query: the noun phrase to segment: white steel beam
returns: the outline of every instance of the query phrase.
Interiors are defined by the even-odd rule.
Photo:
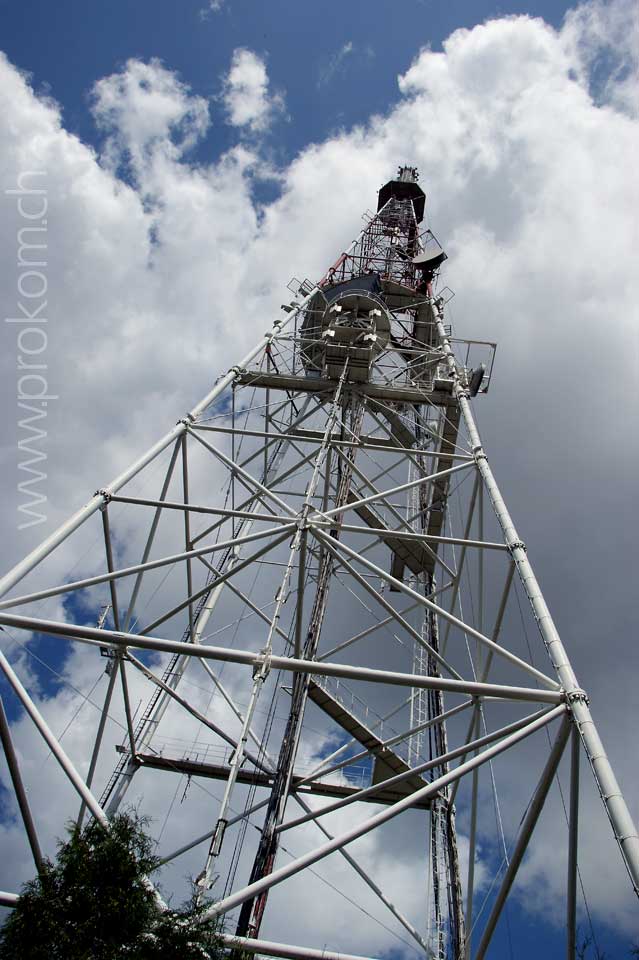
[[[161,858],[158,865],[160,867],[173,860],[204,842],[211,839],[215,831],[215,827],[202,835],[189,842],[171,853]],[[249,817],[254,813],[268,804],[270,798],[266,798],[250,807],[249,809],[235,816],[228,821],[227,828]]]
[[[200,889],[196,900],[201,903],[201,895],[212,886],[211,877],[212,865],[220,853],[228,824],[232,796],[239,772],[245,758],[250,756],[246,748],[251,723],[260,694],[269,671],[266,665],[254,674],[252,689],[240,735],[232,757],[229,764],[229,771],[213,835],[202,872],[198,876],[195,882]]]
[[[270,627],[272,626],[273,622],[271,618],[241,590],[230,580],[230,579],[225,582],[228,589],[233,593],[254,613]],[[198,558],[208,570],[217,578],[221,577],[223,571],[217,568],[203,557]],[[289,640],[287,635],[279,626],[275,626],[275,632],[285,641]],[[207,639],[202,634],[202,630],[199,630],[202,639]]]
[[[115,660],[109,662],[111,666],[107,688],[92,752],[89,769],[86,781],[87,788],[91,789],[102,741],[107,718],[114,688],[118,673]],[[77,820],[77,828],[81,829],[86,809],[86,802],[82,800]]]
[[[295,641],[295,653],[298,658],[301,652],[301,621],[304,586],[306,543],[306,528],[302,525],[310,507],[310,503],[320,477],[320,470],[325,458],[330,434],[338,415],[340,398],[346,374],[346,366],[340,379],[326,429],[324,442],[318,450],[311,480],[309,484],[300,522],[295,534],[283,578],[276,595],[276,605],[263,652],[265,656],[261,667],[253,673],[253,685],[250,699],[238,744],[230,764],[228,776],[215,830],[203,869],[196,882],[202,892],[211,886],[210,876],[213,864],[220,853],[228,821],[228,813],[235,785],[244,756],[250,726],[260,693],[270,670],[270,657],[275,633],[280,621],[283,605],[286,600],[296,557],[300,554],[297,605],[297,619]]]
[[[476,767],[471,774],[472,783],[469,840],[469,850],[466,897],[466,910],[465,919],[467,932],[466,937],[466,953],[471,957],[471,940],[473,925],[472,921],[473,913],[474,886],[476,848],[477,819],[478,809],[479,771]],[[476,739],[480,729],[480,705],[476,704],[471,728]],[[475,747],[472,742],[465,745],[464,757],[471,750],[477,751],[475,738]]]
[[[242,725],[245,721],[245,717],[239,709],[219,678],[212,669],[207,661],[203,659],[197,660],[219,691],[222,696]],[[275,764],[267,751],[262,741],[254,731],[250,725],[247,730],[248,735],[263,754],[272,768]]]
[[[181,439],[182,481],[182,487],[184,503],[187,508],[183,513],[184,527],[184,546],[186,552],[192,548],[190,528],[190,513],[188,509],[189,499],[189,480],[187,446],[188,433],[185,433]],[[192,562],[191,558],[187,558],[186,563],[186,580],[187,596],[191,597],[193,593],[193,585]],[[188,606],[189,635],[193,638],[194,630],[194,608],[192,600]]]
[[[312,775],[305,777],[296,783],[296,789],[304,785],[312,783],[316,780],[322,778],[371,755],[376,755],[385,749],[405,740],[409,737],[426,730],[435,724],[444,722],[473,705],[473,700],[469,700],[412,727],[354,755],[350,756],[334,765],[322,766],[320,770]],[[416,773],[412,769],[411,774]]]
[[[342,506],[329,510],[325,513],[319,513],[317,519],[325,519],[328,517],[339,515],[347,510],[352,510],[376,501],[439,479],[469,468],[473,465],[468,462],[464,462],[455,466],[403,484],[398,485],[388,490],[355,501],[349,502]],[[316,519],[313,515],[312,520]]]
[[[126,577],[137,573],[172,565],[188,558],[196,558],[271,536],[275,536],[296,526],[290,520],[286,526],[275,527],[208,545],[195,549],[107,572],[107,573],[67,583],[29,594],[13,598],[0,602],[0,610],[8,609],[68,592],[83,589]]]
[[[457,567],[449,609],[452,614],[454,612],[459,592],[461,587],[462,577],[467,550],[467,546],[462,546]],[[474,511],[481,479],[481,475],[477,472],[474,479],[463,536],[464,541],[469,538],[474,515]],[[452,624],[447,620],[441,644],[442,651],[445,652],[450,631]]]
[[[381,628],[386,626],[395,620],[397,611],[393,611],[393,614],[388,616],[359,632],[345,641],[344,640],[316,658],[320,661],[327,659],[336,653],[356,642],[367,637]],[[415,609],[419,604],[413,603],[399,612],[400,616],[410,612]]]
[[[213,592],[229,579],[276,547],[289,537],[289,528],[283,527],[278,530],[278,535],[252,555],[241,560],[231,566],[215,580],[208,583],[166,612],[145,626],[139,633],[147,634],[179,613],[195,600]],[[198,627],[202,626],[198,622]]]
[[[379,491],[372,481],[353,463],[351,468],[360,478],[363,484],[374,491],[373,497],[382,501],[380,505],[391,513],[400,525],[400,530],[406,531],[409,540],[413,532],[408,521],[388,499],[393,494],[393,490],[387,491]],[[439,563],[452,578],[454,573],[429,544],[425,541],[421,544],[434,563]],[[360,507],[365,503],[371,502],[367,496],[364,500],[354,501],[350,505],[356,508]],[[338,449],[337,452],[341,458],[346,459],[346,455]],[[383,534],[387,532],[383,527],[380,532]],[[429,478],[421,478],[424,483]]]
[[[156,503],[156,507],[140,562],[146,563],[150,555],[161,516],[164,503],[166,499],[180,447],[180,439],[175,442],[169,464],[163,482],[159,499]],[[140,571],[136,577],[128,606],[123,629],[128,630],[132,621],[138,596],[144,576],[144,571]]]
[[[203,605],[199,611],[194,634],[189,639],[193,645],[199,645],[203,639],[206,626],[221,596],[225,584],[231,586],[231,576],[237,574],[250,562],[248,558],[240,560],[241,534],[248,532],[254,521],[251,511],[235,537],[225,564],[225,570],[217,575],[217,579],[208,582]],[[141,746],[150,742],[160,723],[169,700],[168,694],[163,693],[146,722],[140,738]],[[117,809],[136,769],[135,764],[129,763],[127,769],[123,772],[109,806],[109,813]],[[188,657],[181,656],[177,658],[173,667],[170,687],[176,689],[188,662]],[[274,441],[275,447],[270,461],[269,476],[278,470],[287,444]],[[294,424],[302,423],[309,415],[310,399],[306,399],[298,411],[291,402],[295,415]],[[193,544],[221,526],[227,518],[223,518],[192,539]],[[256,505],[256,499],[253,495],[241,506]],[[235,507],[234,482],[231,486],[233,508]],[[246,458],[241,465],[245,465],[253,459],[255,454]],[[258,564],[260,554],[253,555],[252,560]],[[208,561],[200,556],[201,562],[208,566]],[[233,393],[233,411],[235,411],[235,393]],[[235,448],[233,444],[233,459],[235,459]],[[206,661],[199,660],[204,666]],[[255,738],[251,731],[250,735]]]
[[[498,609],[492,634],[492,638],[493,642],[497,643],[499,637],[512,582],[515,571],[515,565],[512,561],[509,566]],[[484,664],[482,667],[479,679],[483,681],[487,679],[492,663],[493,655],[493,651],[489,651]]]
[[[372,959],[323,949],[319,950],[311,948],[290,945],[259,939],[241,937],[222,933],[219,938],[227,947],[236,949],[249,954],[260,954],[272,957],[284,958],[284,960],[370,960]],[[6,897],[11,897],[11,894],[5,894]]]
[[[298,673],[343,677],[347,679],[439,690],[480,697],[493,696],[498,698],[556,704],[563,701],[564,695],[562,691],[536,689],[506,685],[482,683],[383,670],[272,655],[268,659],[273,669],[280,669]],[[266,658],[264,654],[239,649],[187,643],[133,634],[4,613],[0,613],[0,623],[19,629],[34,630],[91,644],[110,647],[117,650],[128,646],[184,654],[191,657],[199,657],[243,664],[258,670]]]
[[[286,524],[291,524],[291,517],[278,515],[273,513],[263,514],[247,510],[209,507],[188,502],[157,500],[146,498],[113,495],[109,502],[141,506],[154,507],[160,510],[176,510],[190,513],[219,516],[229,519],[248,519],[253,521],[278,522]]]
[[[468,392],[462,384],[456,361],[440,312],[438,303],[433,300],[432,305],[439,335],[451,375],[455,382],[455,390],[476,461],[505,540],[510,550],[552,663],[566,695],[571,711],[576,722],[605,808],[636,894],[639,896],[639,833],[628,808],[591,715],[588,698],[578,682],[527,555],[525,546],[516,529],[486,456],[471,408]]]
[[[57,739],[52,732],[31,698],[19,679],[2,651],[0,651],[0,666],[10,684],[37,728],[74,788],[84,801],[96,820],[108,829],[108,820],[104,812],[91,792],[87,787]]]
[[[352,737],[330,754],[322,759],[320,763],[309,773],[303,781],[297,783],[299,787],[305,782],[313,780],[322,775],[322,771],[339,756],[343,754],[355,744],[359,742],[356,737]],[[381,729],[384,723],[399,712],[409,704],[412,697],[412,695],[398,704],[390,711],[383,716],[378,718],[371,726],[370,730],[373,734],[379,727],[381,734]]]
[[[290,433],[278,433],[229,427],[215,426],[197,422],[192,428],[195,432],[199,430],[259,438],[267,438],[273,440],[288,439],[300,442],[312,442],[318,444],[322,442],[323,432],[297,430]],[[334,435],[330,439],[331,445],[335,447],[349,447],[382,453],[415,455],[415,448],[403,447],[392,442],[374,438],[360,441],[346,440]],[[472,455],[464,454],[429,452],[428,456],[433,459],[452,459],[468,461],[473,461]]]
[[[365,578],[358,573],[351,564],[347,562],[333,546],[336,541],[332,538],[323,537],[322,542],[324,546],[331,554],[370,595],[374,596],[376,600],[386,611],[390,612],[395,620],[415,641],[418,645],[427,650],[431,657],[454,678],[458,680],[464,679],[426,640],[400,615],[384,597],[367,582]]]
[[[577,960],[577,891],[578,869],[578,830],[579,808],[579,784],[580,740],[577,728],[573,727],[571,738],[570,795],[569,806],[569,839],[567,889],[567,948],[566,952],[567,960]]]
[[[116,662],[117,668],[121,678],[121,682],[125,713],[131,756],[135,760],[136,752],[135,731],[134,731],[132,714],[128,689],[128,685],[123,655],[118,653]]]
[[[455,769],[434,780],[423,788],[390,806],[357,826],[351,828],[320,847],[305,854],[216,903],[202,913],[202,919],[222,915],[318,861],[395,817],[420,801],[430,798],[455,780],[513,746],[545,726],[557,717],[565,715],[566,707],[562,705],[551,710],[503,740]]]
[[[205,410],[241,375],[242,369],[264,350],[283,328],[299,313],[303,310],[317,290],[315,286],[312,291],[282,320],[278,319],[274,322],[272,331],[266,334],[245,357],[224,376],[217,383],[191,410],[183,419],[136,461],[120,474],[103,489],[99,491],[82,507],[0,580],[0,597],[3,596],[103,505],[110,495],[117,492],[160,454],[173,442],[179,439],[185,433],[188,424],[192,423]]]
[[[9,771],[27,836],[37,871],[41,873],[43,866],[43,858],[35,826],[21,775],[17,756],[14,748],[9,725],[4,708],[2,699],[0,695],[0,739],[2,743]]]
[[[313,533],[327,546],[333,546],[340,552],[361,563],[374,573],[396,586],[400,590],[457,627],[463,632],[469,634],[503,658],[516,665],[533,676],[547,688],[557,690],[560,685],[505,648],[495,643],[490,639],[416,591],[340,541],[331,539],[330,544],[326,535],[315,527],[311,526]]]
[[[316,454],[316,450],[312,450],[308,455],[285,470],[281,474],[277,475],[270,481],[273,487],[288,478],[307,463],[311,461]],[[195,544],[208,535],[220,527],[225,521],[225,517],[220,511],[216,511],[222,515],[222,519],[207,527],[193,538],[193,544]],[[258,495],[254,494],[235,507],[234,510],[245,510],[258,501]],[[274,512],[271,518],[274,522],[283,522],[282,518]],[[252,517],[249,517],[247,521],[251,522]]]
[[[440,536],[394,528],[378,528],[359,525],[339,524],[340,531],[358,534],[371,535],[381,540],[388,539],[424,542],[426,541],[444,545],[457,545],[485,550],[508,551],[506,544],[495,542]],[[313,520],[313,526],[321,529],[335,526],[328,521]]]
[[[468,725],[465,737],[466,752],[461,756],[463,761],[470,750],[471,739],[473,735],[475,727],[475,714],[473,714]],[[450,791],[448,800],[451,805],[455,803],[456,794],[459,787],[459,781],[452,785],[452,787]]]
[[[264,497],[271,500],[278,505],[281,510],[293,517],[297,514],[288,504],[275,494],[266,486],[241,467],[241,465],[227,456],[220,450],[209,443],[195,431],[189,431],[191,436],[195,438],[200,444],[212,454],[224,463],[233,475],[237,475],[248,489],[254,488],[261,495],[260,500]]]
[[[113,668],[118,672],[121,679],[122,694],[131,755],[134,759],[136,753],[136,745],[126,672],[124,661],[121,653],[119,652]],[[108,573],[113,574],[114,568],[108,509],[107,503],[101,509]],[[109,584],[113,619],[116,631],[120,629],[119,607],[115,580],[111,578]]]
[[[433,951],[413,925],[398,909],[369,874],[344,847],[339,847],[339,852],[342,856],[412,937],[426,953],[429,958],[434,958]],[[294,792],[295,799],[306,813],[313,817],[313,811],[303,798]],[[316,825],[329,841],[335,838],[320,820],[315,820]]]
[[[472,750],[476,753],[482,747],[509,736],[524,728],[538,719],[549,715],[551,708],[529,715],[493,732],[424,762],[366,788],[359,790],[355,794],[338,800],[314,811],[313,818],[317,819],[353,803],[375,795],[384,790],[443,765],[459,757],[465,758],[466,754]],[[309,820],[307,815],[283,823],[276,829],[280,832],[294,828]]]
[[[570,721],[566,715],[558,732],[546,765],[520,828],[516,844],[484,930],[474,960],[482,960],[485,956],[504,904],[523,858],[526,849],[553,780],[570,732]]]
[[[210,729],[237,751],[238,742],[213,721],[208,718],[194,707],[171,687],[158,677],[140,661],[127,650],[127,659],[154,684],[164,691],[169,697],[177,702],[198,721]],[[268,774],[270,768],[258,758],[245,750],[247,758],[257,767]]]

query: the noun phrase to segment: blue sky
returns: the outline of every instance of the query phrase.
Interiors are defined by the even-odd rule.
[[[584,370],[604,360],[586,351],[599,335],[592,289],[607,291],[616,318],[627,317],[628,272],[615,273],[633,226],[623,204],[625,167],[615,163],[615,143],[625,135],[608,84],[620,62],[603,43],[589,62],[581,91],[554,73],[541,93],[560,91],[550,114],[529,101],[503,41],[488,48],[495,62],[508,64],[509,75],[501,80],[498,68],[484,102],[473,99],[472,82],[458,72],[451,101],[427,102],[435,74],[431,59],[421,58],[407,94],[397,84],[425,47],[437,53],[456,30],[520,14],[541,18],[558,33],[569,5],[551,2],[502,4],[425,0],[323,2],[224,0],[215,11],[202,0],[116,0],[106,3],[5,1],[0,3],[0,45],[11,64],[30,75],[36,97],[10,117],[6,142],[27,149],[43,118],[33,111],[37,98],[51,97],[59,106],[61,128],[99,152],[113,133],[113,84],[104,89],[98,116],[112,125],[100,130],[90,96],[96,82],[124,73],[127,62],[160,60],[167,74],[186,86],[168,90],[176,102],[207,104],[211,122],[193,137],[193,146],[159,174],[145,154],[136,166],[126,166],[126,148],[116,145],[116,175],[110,180],[108,156],[80,158],[92,175],[91,196],[80,213],[72,192],[79,179],[68,142],[55,146],[49,169],[60,163],[57,253],[59,340],[51,373],[62,384],[56,440],[50,451],[50,528],[98,486],[107,454],[127,460],[186,409],[210,378],[211,366],[183,349],[193,372],[177,386],[170,381],[172,343],[203,336],[216,290],[227,282],[234,299],[248,290],[246,276],[234,277],[235,260],[255,257],[270,285],[250,287],[247,325],[262,332],[261,296],[277,309],[290,274],[324,268],[358,229],[360,211],[375,204],[375,187],[402,162],[419,162],[437,214],[433,229],[452,250],[447,281],[457,290],[455,322],[475,310],[485,328],[473,332],[500,340],[497,369],[499,389],[513,401],[499,407],[493,387],[485,415],[501,477],[505,475],[525,532],[541,559],[552,600],[569,623],[577,609],[575,635],[589,634],[577,655],[595,685],[602,672],[599,638],[610,625],[591,592],[596,563],[577,576],[571,543],[587,562],[593,538],[615,566],[619,550],[634,558],[634,541],[623,518],[635,501],[631,454],[620,468],[615,516],[601,517],[603,477],[594,471],[588,445],[601,408],[577,389],[561,408],[544,406],[566,369],[568,353],[547,360],[546,380],[533,361],[536,336],[571,340],[569,363]],[[215,268],[216,243],[229,243],[212,210],[210,247],[185,204],[171,208],[173,187],[192,185],[240,142],[276,174],[267,181],[229,175],[231,253]],[[265,66],[273,120],[258,131],[229,120],[229,100],[222,97],[235,51],[248,50]],[[508,914],[516,958],[563,956],[563,932],[512,905]],[[137,264],[136,255],[146,241],[148,208],[157,217],[163,270],[185,298],[200,288],[183,335],[171,290]],[[574,451],[579,497],[563,502],[561,455],[542,484],[529,485],[549,430],[558,433],[557,449]],[[222,307],[222,351],[212,359],[216,376],[245,350],[236,315]],[[503,115],[489,101],[500,101],[502,84],[531,124],[504,149]],[[608,960],[624,960],[629,939],[607,924],[604,907],[595,913],[595,932]],[[131,331],[122,317],[135,316],[148,336],[147,314],[154,317],[143,366],[130,358]],[[614,583],[609,589],[615,637],[626,636],[633,623]],[[543,380],[532,418],[506,358],[518,361],[526,385]],[[15,561],[37,542],[16,535],[13,515],[6,519],[7,554]],[[64,279],[77,260],[87,277],[84,296],[66,297]],[[549,290],[562,311],[538,335],[539,305]],[[63,424],[76,421],[84,454],[80,465],[65,444]],[[544,261],[544,277],[530,280],[539,249],[556,236],[560,252]],[[610,390],[630,379],[622,358],[601,375]],[[615,256],[598,265],[598,246],[579,246],[602,229]],[[530,55],[521,72],[540,66],[545,38],[531,30]],[[361,200],[353,183],[367,175],[355,126],[374,169]],[[253,219],[255,198],[269,210],[270,226],[261,237]],[[35,649],[53,665],[60,666],[58,642],[40,640]],[[45,696],[55,700],[60,688],[43,668],[34,668]],[[500,925],[493,956],[511,957],[506,926]],[[426,145],[438,115],[442,132],[439,153]],[[322,229],[307,237],[308,220],[327,207]],[[611,192],[590,205],[592,183],[600,179]],[[598,438],[616,457],[627,438]],[[66,612],[82,622],[92,611],[72,603]],[[485,250],[495,266],[495,282],[485,282]],[[587,90],[601,92],[603,110],[588,101]],[[358,196],[341,198],[342,184],[334,169]],[[118,193],[117,175],[127,181],[131,194]],[[170,245],[170,232],[194,240]],[[637,698],[628,673],[625,696]],[[121,388],[112,390],[112,370],[117,369]],[[233,246],[242,229],[253,238]],[[289,204],[276,205],[280,192],[289,194]],[[557,544],[551,538],[558,527],[566,533]],[[131,439],[131,409],[139,412]],[[583,219],[570,221],[577,204]],[[388,118],[375,130],[374,116]]]
[[[87,106],[88,93],[98,79],[113,72],[130,58],[159,58],[171,71],[177,71],[196,94],[215,98],[235,47],[246,47],[266,59],[271,84],[285,93],[287,117],[272,130],[269,144],[277,163],[287,162],[308,143],[322,140],[340,128],[367,122],[372,114],[386,112],[397,100],[397,74],[405,72],[422,46],[440,50],[442,41],[458,28],[470,28],[486,19],[521,13],[541,17],[558,28],[569,5],[551,2],[497,4],[459,0],[402,0],[401,5],[392,0],[309,3],[295,3],[290,0],[227,0],[218,12],[205,13],[206,0],[137,0],[88,5],[80,0],[51,4],[29,0],[2,3],[2,47],[14,64],[31,73],[36,89],[48,92],[62,105],[65,128],[88,142],[100,142]],[[217,155],[234,143],[234,131],[223,122],[222,112],[213,108],[214,121],[207,138],[197,146],[199,158]]]

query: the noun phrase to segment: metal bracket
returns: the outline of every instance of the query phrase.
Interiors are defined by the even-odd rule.
[[[567,694],[567,700],[569,704],[576,702],[580,702],[588,706],[590,702],[589,698],[587,694],[584,689],[578,688]]]
[[[259,652],[263,658],[263,661],[254,665],[252,674],[253,680],[260,675],[262,680],[265,680],[271,669],[271,664],[272,652],[266,648]]]
[[[488,459],[481,445],[477,445],[471,449],[476,462],[480,460],[486,460]]]
[[[523,541],[519,540],[511,543],[507,545],[508,549],[511,554],[511,556],[516,549],[521,549],[525,552],[527,552],[526,544]]]

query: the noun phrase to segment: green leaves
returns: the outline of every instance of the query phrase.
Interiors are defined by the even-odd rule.
[[[59,844],[56,862],[46,861],[41,875],[24,886],[19,902],[0,931],[0,960],[171,960],[177,956],[186,960],[216,960],[227,955],[220,945],[215,921],[199,921],[198,917],[202,910],[193,900],[182,909],[162,912],[146,882],[146,877],[158,867],[159,861],[152,854],[152,843],[145,831],[147,821],[134,814],[117,814],[107,832],[94,820],[81,831],[70,826],[68,841]]]

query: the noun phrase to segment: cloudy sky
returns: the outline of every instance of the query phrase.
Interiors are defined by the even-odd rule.
[[[591,2],[572,8],[553,2],[499,5],[429,0],[319,5],[234,0],[113,3],[87,8],[74,0],[51,6],[28,0],[0,5],[0,293],[3,317],[0,363],[3,572],[187,411],[271,324],[292,276],[318,278],[360,229],[362,212],[374,208],[378,188],[404,161],[418,166],[427,197],[429,223],[449,253],[443,280],[456,292],[448,314],[458,335],[499,341],[494,383],[477,410],[486,448],[544,588],[632,809],[639,816],[636,735],[639,708],[635,605],[638,340],[637,12],[630,0]],[[592,790],[584,787],[584,881],[598,939],[613,957],[623,957],[637,929],[636,906]],[[54,684],[13,646],[12,650],[58,734],[80,705],[70,685],[87,692],[96,676],[95,662],[81,652],[62,662],[49,647],[38,652],[66,681]],[[559,948],[561,918],[551,913],[544,891],[562,889],[552,870],[551,828],[529,869],[516,924]],[[15,706],[8,702],[37,809],[51,841],[73,807],[63,790],[48,805],[36,786],[43,753]],[[16,188],[26,184],[46,192],[29,196],[45,205],[43,276],[18,283],[18,233],[35,207],[20,206]],[[23,436],[24,402],[42,388],[47,397],[38,479],[29,487],[45,499],[25,511]],[[15,877],[3,873],[3,888],[14,889],[29,869],[7,792],[1,830],[16,865]],[[91,565],[67,546],[56,555],[52,576]],[[43,322],[30,339],[20,339],[25,299]],[[375,950],[375,935],[361,942],[343,930],[341,948]],[[80,731],[68,749],[80,762],[87,748]],[[42,365],[28,382],[20,381],[35,356]]]

